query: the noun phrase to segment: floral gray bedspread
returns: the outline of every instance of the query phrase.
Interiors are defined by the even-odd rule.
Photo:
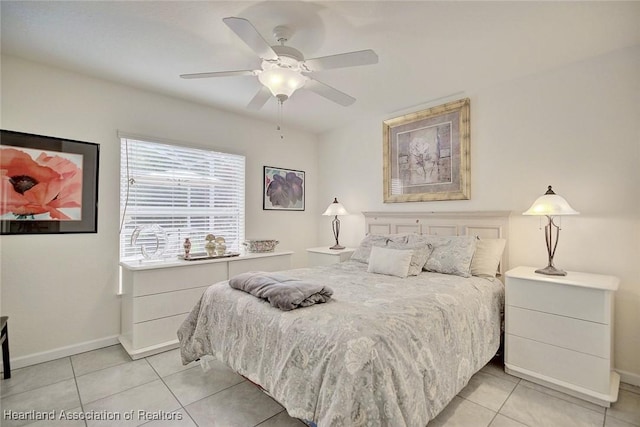
[[[333,298],[326,303],[284,312],[249,294],[233,289],[224,281],[209,288],[178,330],[183,363],[187,363],[207,355],[212,355],[264,389],[283,406],[292,417],[314,422],[319,426],[426,426],[467,383],[471,376],[494,356],[499,346],[504,287],[498,279],[470,278],[426,272],[403,279],[366,272],[367,264],[350,261],[330,266],[285,271],[289,276],[325,284],[334,290]]]

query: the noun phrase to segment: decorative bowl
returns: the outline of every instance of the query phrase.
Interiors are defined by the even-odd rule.
[[[272,239],[249,239],[242,242],[248,252],[258,253],[263,252],[272,252],[275,248],[279,241]]]

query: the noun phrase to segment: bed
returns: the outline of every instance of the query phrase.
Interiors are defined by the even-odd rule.
[[[329,302],[289,311],[278,310],[265,301],[230,287],[227,282],[216,283],[207,290],[178,331],[184,364],[210,355],[217,358],[260,387],[286,408],[289,415],[316,426],[424,426],[440,412],[467,383],[470,378],[495,355],[500,343],[504,288],[501,281],[494,277],[461,276],[420,270],[419,274],[405,277],[371,272],[374,258],[383,250],[375,242],[370,248],[369,262],[354,260],[329,266],[297,269],[283,272],[289,277],[329,284],[335,293]],[[472,236],[488,241],[495,239],[505,240],[508,229],[508,212],[476,212],[472,213],[412,214],[365,213],[365,230],[372,236],[385,235],[390,246],[392,239],[410,245],[436,238],[445,241]],[[506,268],[506,250],[502,250],[496,270]],[[435,257],[432,247],[429,257]]]

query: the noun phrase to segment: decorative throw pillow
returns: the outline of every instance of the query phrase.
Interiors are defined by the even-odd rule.
[[[470,266],[476,247],[477,238],[474,236],[426,236],[434,248],[424,267],[425,270],[435,272],[446,274],[452,274],[464,277],[471,277]]]
[[[476,249],[471,262],[470,271],[473,276],[486,277],[495,277],[499,266],[506,243],[506,239],[479,239],[476,243]]]
[[[431,244],[425,243],[417,243],[413,244],[405,243],[400,243],[389,241],[386,246],[389,249],[412,250],[413,253],[411,259],[408,275],[415,276],[421,273],[422,270],[432,252],[433,248]]]
[[[350,259],[356,261],[368,264],[372,246],[386,246],[387,242],[406,243],[408,239],[409,234],[396,234],[382,235],[368,234],[361,242],[357,249],[355,250]]]
[[[413,252],[412,250],[405,250],[393,249],[377,246],[372,246],[368,266],[368,272],[395,276],[405,278],[408,276],[409,269]]]
[[[352,255],[350,259],[356,261],[364,263],[368,263],[372,248],[375,245],[381,246],[385,246],[389,237],[381,235],[367,235],[361,242]]]

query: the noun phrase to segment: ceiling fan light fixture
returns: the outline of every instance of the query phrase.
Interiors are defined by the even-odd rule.
[[[185,79],[192,79],[233,76],[257,76],[262,86],[246,107],[255,110],[262,108],[269,98],[270,94],[278,99],[280,106],[298,89],[304,88],[342,106],[352,105],[356,99],[308,75],[314,72],[330,69],[374,64],[378,63],[378,55],[371,49],[343,53],[308,59],[298,50],[285,44],[291,37],[293,33],[292,28],[285,26],[277,26],[274,30],[273,34],[279,45],[270,45],[248,19],[230,16],[222,20],[262,61],[261,69],[212,72],[185,74],[179,76]]]
[[[299,70],[288,68],[284,68],[275,64],[268,63],[263,65],[263,71],[258,74],[258,78],[261,83],[262,84],[269,89],[272,94],[279,99],[283,97],[289,98],[295,91],[303,86],[308,78],[302,74]]]

